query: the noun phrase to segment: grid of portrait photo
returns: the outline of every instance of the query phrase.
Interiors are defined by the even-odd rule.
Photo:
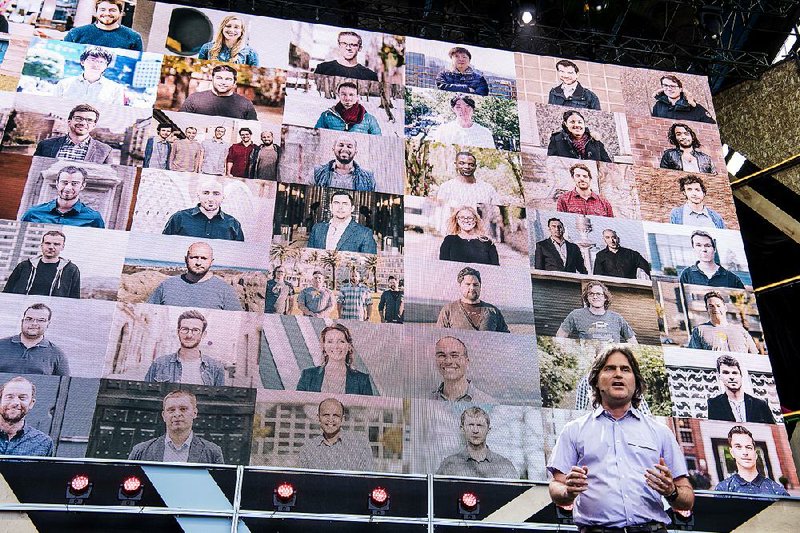
[[[769,494],[800,494],[736,216],[707,80],[697,76],[542,56],[144,0],[79,0],[55,4],[13,1],[0,3],[9,31],[0,34],[0,174],[4,184],[0,205],[0,454],[254,465],[546,481],[551,453],[563,425],[597,408],[597,382],[590,379],[592,362],[611,343],[631,348],[646,390],[638,409],[671,429],[684,452],[695,488],[742,492],[741,473],[755,465]]]

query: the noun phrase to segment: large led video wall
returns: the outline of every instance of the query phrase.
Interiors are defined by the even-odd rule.
[[[742,453],[728,443],[732,427],[745,426],[759,472],[798,495],[800,488],[789,450],[724,162],[708,84],[699,76],[549,57],[162,3],[80,0],[52,6],[14,0],[2,4],[8,25],[0,36],[0,387],[0,454],[256,465],[547,480],[545,467],[562,426],[594,408],[587,372],[593,357],[608,343],[630,343],[648,386],[641,409],[672,429],[685,454],[694,487],[713,489],[737,471]],[[470,454],[487,443],[486,456]]]

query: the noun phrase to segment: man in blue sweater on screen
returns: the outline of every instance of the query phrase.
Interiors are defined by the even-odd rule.
[[[124,0],[96,0],[95,23],[89,24],[71,29],[64,38],[64,42],[71,42],[139,51],[143,51],[143,42],[140,34],[129,28],[121,25],[125,4]]]

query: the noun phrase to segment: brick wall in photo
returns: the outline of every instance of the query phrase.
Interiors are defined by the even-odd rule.
[[[671,209],[682,204],[686,201],[678,186],[678,178],[688,174],[684,172],[644,167],[635,167],[637,187],[639,197],[641,214],[642,219],[656,222],[669,223],[669,217]],[[720,175],[701,175],[707,190],[706,205],[721,214],[728,229],[739,229],[738,222],[730,188],[727,177]]]
[[[547,57],[521,53],[515,53],[515,62],[517,77],[518,100],[547,104],[550,89],[561,83],[558,78],[555,63],[562,58]],[[599,98],[602,111],[625,112],[625,107],[620,76],[622,68],[616,65],[590,63],[578,60],[571,60],[579,66],[578,80],[581,85],[593,91]]]
[[[668,140],[668,135],[670,128],[676,121],[642,116],[628,115],[627,119],[632,151],[635,165],[659,168],[662,155],[665,150],[674,147]],[[717,125],[687,121],[683,122],[693,130],[701,145],[699,151],[711,156],[716,173],[727,174]]]

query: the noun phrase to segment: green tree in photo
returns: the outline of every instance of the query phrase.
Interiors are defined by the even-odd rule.
[[[21,74],[25,76],[30,76],[46,80],[58,80],[62,78],[64,74],[65,62],[64,58],[58,53],[44,49],[38,48],[33,48],[27,55]]]
[[[542,400],[543,407],[557,407],[568,393],[574,390],[580,377],[578,356],[563,349],[561,345],[552,338],[539,336],[537,340],[537,346],[540,358],[540,377]]]
[[[661,352],[658,347],[640,345],[636,352],[637,358],[645,385],[647,403],[653,415],[660,416],[672,416],[672,402],[669,390],[668,376],[666,367]]]

